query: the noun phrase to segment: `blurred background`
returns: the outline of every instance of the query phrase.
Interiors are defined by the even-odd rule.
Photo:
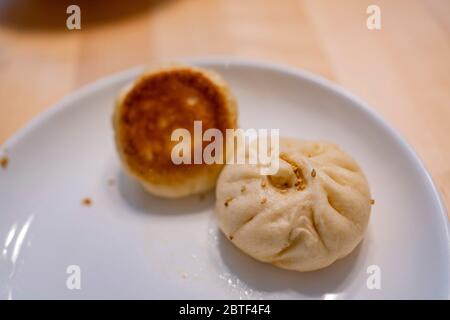
[[[449,208],[450,197],[450,0],[339,0],[133,0],[127,1],[107,0],[0,0],[0,145],[32,118],[81,86],[99,78],[134,66],[188,57],[220,55],[259,59],[301,68],[320,75],[337,83],[364,99],[401,133],[417,151],[432,174]],[[77,4],[81,9],[81,30],[68,30],[66,26],[67,8],[71,4]],[[366,25],[367,7],[373,3],[381,8],[381,30],[369,30]]]

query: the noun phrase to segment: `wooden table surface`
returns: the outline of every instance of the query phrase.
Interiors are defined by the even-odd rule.
[[[5,141],[38,114],[82,85],[109,74],[138,65],[194,56],[231,56],[260,59],[295,66],[323,76],[341,85],[365,100],[403,135],[418,153],[431,173],[448,207],[450,207],[450,0],[340,0],[229,0],[91,1],[85,0],[71,1],[81,7],[81,30],[67,30],[66,23],[68,2],[43,0],[0,0],[0,143]],[[372,3],[381,8],[381,30],[368,30],[366,26],[367,8]]]

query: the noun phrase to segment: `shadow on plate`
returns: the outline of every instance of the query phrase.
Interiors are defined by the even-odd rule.
[[[350,255],[334,263],[330,266],[321,270],[302,273],[280,269],[269,264],[260,262],[248,256],[235,247],[221,232],[217,232],[220,234],[218,241],[218,245],[222,261],[230,272],[236,276],[251,289],[263,292],[282,292],[286,290],[291,290],[303,295],[313,298],[342,299],[338,295],[348,284],[354,269],[361,254],[362,243],[360,243]]]
[[[154,196],[145,191],[143,187],[140,184],[129,177],[122,171],[118,175],[118,189],[121,196],[133,209],[134,212],[145,214],[159,215],[168,217],[173,216],[191,214],[197,214],[214,207],[215,199],[214,191],[211,191],[201,196],[197,195],[176,199],[167,199]]]

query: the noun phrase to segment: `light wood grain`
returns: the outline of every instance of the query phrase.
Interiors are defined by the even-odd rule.
[[[39,16],[27,10],[26,1],[0,0],[0,85],[0,142],[3,142],[39,113],[80,86],[101,77],[133,66],[186,57],[219,55],[261,59],[290,65],[316,73],[340,84],[365,100],[403,135],[424,161],[448,206],[450,199],[450,0],[386,0],[382,1],[350,0],[337,1],[319,0],[244,0],[178,0],[129,2],[125,11],[123,1],[108,1],[109,5],[98,6],[98,2],[79,1],[82,11],[82,31],[68,31],[65,27],[65,2],[54,8],[41,8],[43,4],[32,0],[34,8],[40,8],[47,14]],[[371,31],[366,28],[366,9],[369,4],[379,4],[382,15],[382,31]]]

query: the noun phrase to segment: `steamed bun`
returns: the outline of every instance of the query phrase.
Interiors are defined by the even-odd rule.
[[[290,139],[280,139],[279,170],[272,176],[261,176],[258,165],[242,164],[228,165],[221,171],[216,190],[216,212],[219,226],[228,239],[244,252],[256,259],[282,268],[299,271],[309,271],[323,268],[350,253],[362,239],[368,223],[371,207],[371,198],[368,183],[362,171],[356,162],[336,145],[323,141],[305,141]]]

